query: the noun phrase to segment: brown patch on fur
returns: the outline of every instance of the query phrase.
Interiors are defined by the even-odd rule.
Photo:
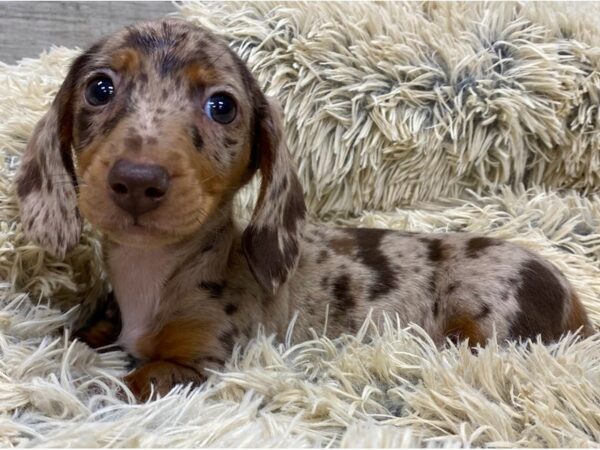
[[[520,311],[513,320],[510,330],[511,337],[534,338],[539,334],[545,342],[551,341],[559,338],[563,331],[562,325],[564,316],[565,304],[567,300],[566,293],[557,278],[550,269],[535,259],[531,259],[522,265],[520,272],[521,279],[515,296],[520,305]]]
[[[270,285],[274,282],[278,285],[282,283],[286,278],[290,270],[296,262],[298,253],[298,242],[295,240],[285,240],[283,250],[280,251],[277,230],[265,227],[256,228],[251,225],[245,230],[245,235],[252,235],[252,246],[249,245],[248,239],[244,240],[244,247],[245,253],[249,261],[253,261],[249,265],[255,277],[266,289],[271,290]]]
[[[191,61],[196,60],[202,61],[204,65],[209,64],[207,52],[200,46],[196,47],[193,52],[187,51],[182,51],[181,46],[182,41],[176,38],[171,44],[170,51],[164,53],[158,61],[158,71],[162,77],[167,77],[171,76],[190,64]]]
[[[428,239],[421,239],[421,241],[427,245],[428,249],[428,257],[430,261],[435,262],[439,262],[444,260],[448,257],[447,252],[448,254],[447,244],[444,244],[441,239],[436,238]]]
[[[333,294],[336,300],[334,304],[336,311],[340,314],[346,314],[348,311],[348,309],[352,309],[355,305],[355,300],[351,292],[350,279],[349,274],[343,274],[336,278],[333,284]]]
[[[467,243],[466,251],[466,255],[471,258],[476,258],[481,256],[483,250],[489,247],[502,245],[503,242],[497,239],[490,238],[486,237],[472,237]]]
[[[218,83],[222,82],[222,74],[214,68],[201,63],[191,63],[186,65],[183,72],[185,77],[188,81],[190,86],[194,87],[199,86],[218,84]]]
[[[392,266],[390,259],[381,251],[381,243],[384,236],[391,231],[383,229],[375,229],[357,228],[355,229],[347,229],[346,231],[355,237],[358,250],[356,256],[364,265],[372,270],[376,276],[374,281],[369,290],[369,299],[374,300],[392,291],[397,285],[396,273]]]
[[[120,72],[127,72],[131,74],[136,72],[140,66],[140,56],[137,51],[132,48],[126,48],[116,52],[111,60],[111,66],[115,71]]]
[[[477,322],[468,316],[456,316],[448,319],[444,328],[444,336],[450,338],[453,342],[458,343],[459,341],[468,340],[471,346],[484,345],[487,338],[485,334]]]
[[[128,150],[134,152],[138,152],[141,150],[142,146],[142,137],[137,134],[132,133],[126,137],[124,141],[125,147]]]
[[[238,309],[239,308],[235,305],[230,303],[225,306],[224,311],[227,315],[232,315],[236,313]]]
[[[195,359],[206,356],[224,356],[224,352],[217,338],[219,330],[217,322],[205,319],[191,319],[168,322],[157,334],[142,337],[138,340],[137,349],[144,358],[151,360],[164,360],[187,366]]]
[[[351,256],[356,248],[356,240],[351,237],[336,237],[329,241],[330,246],[336,253],[340,255]]]
[[[585,308],[577,295],[574,292],[571,297],[569,312],[566,317],[564,325],[565,331],[572,331],[574,332],[581,328],[580,334],[584,337],[588,337],[596,333],[589,319]]]
[[[340,326],[347,331],[354,332],[356,329],[356,324],[352,312],[356,305],[356,300],[352,292],[351,280],[349,274],[342,274],[333,280],[332,285],[333,300],[331,303],[330,315],[333,323]]]

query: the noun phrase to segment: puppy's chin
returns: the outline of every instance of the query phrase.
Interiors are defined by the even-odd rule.
[[[187,237],[173,233],[168,233],[139,226],[133,226],[118,230],[99,227],[108,239],[120,245],[125,245],[130,247],[145,248],[157,248],[175,244],[183,240]]]
[[[120,213],[110,216],[104,216],[93,214],[85,214],[91,212],[85,208],[81,208],[82,214],[91,225],[97,229],[111,241],[121,245],[142,248],[154,248],[172,245],[186,240],[198,232],[202,225],[200,222],[176,226],[169,223],[162,223],[143,216],[136,221],[129,215]]]

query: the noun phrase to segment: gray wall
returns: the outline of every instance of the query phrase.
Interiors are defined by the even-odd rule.
[[[2,2],[0,4],[0,62],[13,63],[24,57],[34,57],[52,45],[59,45],[85,48],[99,38],[116,30],[125,25],[136,21],[160,17],[177,10],[171,2],[101,2]]]

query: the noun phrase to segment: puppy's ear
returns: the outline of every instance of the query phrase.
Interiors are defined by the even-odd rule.
[[[255,125],[252,157],[261,172],[262,178],[259,195],[251,221],[244,232],[242,242],[246,258],[256,279],[267,292],[274,294],[295,268],[299,258],[299,245],[306,212],[302,189],[286,146],[285,141],[281,108],[275,101],[260,94],[255,107]]]
[[[50,109],[37,124],[25,150],[16,178],[16,188],[20,206],[21,218],[26,236],[43,247],[52,254],[60,258],[79,241],[82,227],[82,220],[77,207],[77,181],[74,169],[71,149],[73,121],[73,95],[78,72],[85,62],[86,54],[75,60]]]

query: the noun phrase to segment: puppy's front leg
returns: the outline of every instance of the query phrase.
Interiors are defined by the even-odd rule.
[[[157,333],[141,337],[138,341],[136,353],[147,362],[125,377],[125,382],[139,401],[149,400],[153,384],[155,393],[164,396],[176,385],[200,384],[206,380],[207,374],[206,369],[220,369],[231,354],[234,340],[238,333],[237,328],[225,322],[206,319],[188,319],[173,321],[167,324]]]

